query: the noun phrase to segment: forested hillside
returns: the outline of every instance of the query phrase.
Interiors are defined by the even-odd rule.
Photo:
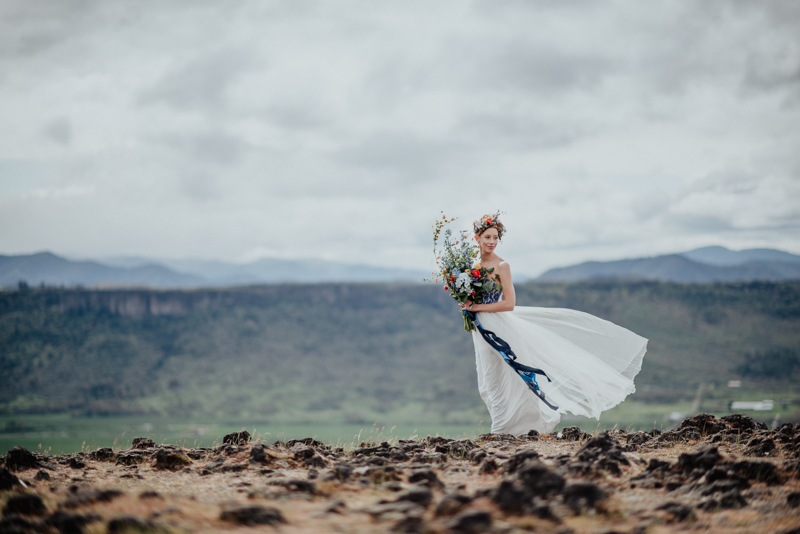
[[[216,290],[172,291],[118,290],[101,291],[28,288],[0,293],[0,413],[66,411],[85,414],[156,413],[183,415],[261,416],[278,420],[364,422],[380,417],[411,420],[422,416],[443,422],[471,421],[485,413],[477,389],[471,337],[463,332],[457,308],[437,285],[326,284],[262,286]],[[800,370],[796,355],[800,342],[800,283],[701,284],[588,282],[573,284],[528,283],[517,286],[518,305],[578,308],[615,322],[651,339],[634,398],[655,402],[691,397],[699,382],[721,382],[744,375],[745,380],[788,380]],[[766,365],[781,353],[778,367]]]

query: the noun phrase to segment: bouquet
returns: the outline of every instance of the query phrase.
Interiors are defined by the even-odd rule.
[[[468,231],[462,231],[454,236],[452,230],[444,227],[458,218],[448,219],[443,215],[441,220],[437,220],[434,225],[433,241],[434,245],[433,249],[436,260],[436,267],[431,279],[423,279],[428,282],[444,283],[444,290],[448,291],[453,299],[462,304],[469,300],[475,303],[481,303],[483,294],[503,289],[496,274],[493,276],[494,268],[486,268],[475,262],[479,253],[478,246],[470,242]],[[476,328],[464,313],[464,327],[467,332],[472,331]]]

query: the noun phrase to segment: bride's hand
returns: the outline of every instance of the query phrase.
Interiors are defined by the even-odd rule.
[[[472,306],[473,306],[473,302],[470,300],[468,300],[463,303],[460,303],[459,306],[461,310],[465,310],[469,311]]]

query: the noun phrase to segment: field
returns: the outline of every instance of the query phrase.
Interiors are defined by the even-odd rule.
[[[268,286],[190,291],[29,289],[0,293],[0,451],[18,444],[55,451],[79,451],[83,447],[124,445],[136,434],[165,442],[207,446],[229,431],[246,429],[260,433],[267,440],[314,436],[328,443],[351,443],[357,434],[382,429],[396,437],[419,435],[475,436],[490,429],[489,416],[477,392],[472,340],[461,329],[457,310],[438,287],[423,285],[320,284]],[[636,393],[599,420],[563,419],[561,427],[576,425],[589,432],[616,427],[636,429],[671,428],[679,418],[703,411],[724,416],[732,401],[773,399],[774,410],[748,413],[768,423],[800,422],[800,283],[676,284],[649,282],[597,282],[574,284],[519,284],[518,304],[583,310],[626,327],[650,339]],[[741,380],[741,388],[728,388],[729,380]]]

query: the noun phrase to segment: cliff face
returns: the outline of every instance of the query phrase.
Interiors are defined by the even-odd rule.
[[[62,313],[71,312],[85,312],[93,310],[105,310],[113,314],[127,318],[140,319],[145,316],[179,316],[207,309],[211,303],[221,301],[221,293],[211,292],[125,290],[87,291],[75,290],[58,294],[58,308]]]

